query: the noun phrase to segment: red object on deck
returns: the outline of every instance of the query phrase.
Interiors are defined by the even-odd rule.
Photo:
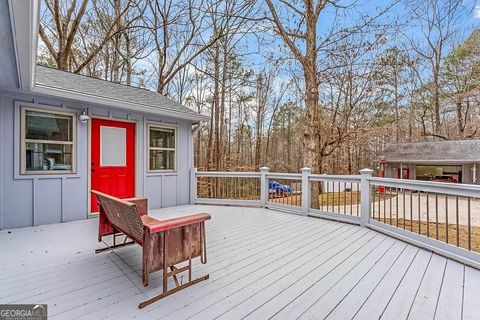
[[[198,257],[203,264],[207,263],[205,221],[212,219],[209,213],[201,213],[164,220],[159,220],[148,215],[148,198],[138,198],[120,199],[91,189],[91,194],[96,197],[100,206],[98,242],[102,241],[105,236],[112,235],[113,244],[94,252],[98,253],[137,243],[142,247],[142,281],[144,286],[148,286],[150,273],[163,270],[163,292],[139,304],[140,309],[169,295],[209,278],[209,274],[195,279],[192,278],[192,259]],[[168,289],[168,277],[173,277],[176,288]],[[181,282],[177,276],[182,273],[188,273],[185,277],[189,280]],[[117,244],[116,240],[120,235],[125,237],[123,242]]]

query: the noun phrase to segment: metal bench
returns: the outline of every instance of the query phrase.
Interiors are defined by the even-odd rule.
[[[139,309],[144,307],[182,289],[209,278],[209,274],[192,280],[192,259],[199,256],[203,264],[207,262],[206,249],[205,221],[211,219],[210,214],[202,213],[164,220],[158,220],[147,215],[148,205],[147,198],[120,199],[92,189],[91,193],[96,196],[100,207],[99,219],[98,242],[102,241],[105,236],[112,235],[114,244],[97,250],[96,253],[136,243],[142,247],[142,278],[144,287],[149,285],[149,274],[156,271],[163,270],[163,292],[156,296],[139,304]],[[177,274],[188,271],[188,281],[182,284],[178,281]],[[173,277],[176,287],[169,290],[167,284],[169,277]],[[125,241],[117,245],[117,239],[121,235],[125,236]],[[176,265],[187,261],[187,265],[180,267]]]

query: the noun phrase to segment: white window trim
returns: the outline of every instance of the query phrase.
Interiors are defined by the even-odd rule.
[[[147,129],[147,148],[146,152],[147,160],[147,172],[152,173],[173,172],[177,172],[178,147],[178,131],[176,126],[159,125],[153,124],[148,124]],[[174,169],[168,169],[150,170],[150,150],[167,150],[174,151]],[[157,129],[161,130],[164,129],[169,130],[173,130],[174,132],[175,144],[175,148],[157,147],[150,147],[150,129]]]
[[[33,107],[21,106],[21,110],[20,115],[21,119],[20,124],[20,175],[47,175],[76,174],[77,172],[77,122],[77,115],[73,112],[67,112]],[[72,142],[49,140],[26,139],[26,111],[31,111],[47,113],[57,115],[72,116]],[[32,170],[26,171],[26,142],[48,143],[53,144],[67,144],[72,145],[72,170]]]

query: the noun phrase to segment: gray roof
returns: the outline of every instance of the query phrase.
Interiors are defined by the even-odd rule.
[[[385,147],[385,148],[381,154],[387,162],[422,163],[457,163],[480,162],[480,140],[459,140],[457,141],[443,141],[425,142],[407,143],[391,144]]]
[[[111,82],[68,72],[39,65],[37,65],[36,72],[36,85],[39,85],[81,95],[90,98],[99,98],[99,103],[103,104],[105,99],[120,101],[133,105],[143,106],[143,111],[147,110],[152,113],[174,115],[182,115],[183,118],[198,120],[203,120],[204,116],[199,115],[198,113],[168,98],[161,94],[145,89],[130,86]]]

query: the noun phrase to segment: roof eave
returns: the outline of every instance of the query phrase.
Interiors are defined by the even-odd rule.
[[[61,97],[76,100],[83,101],[91,103],[111,106],[134,111],[153,114],[192,121],[194,123],[209,121],[209,117],[199,114],[193,113],[188,113],[141,104],[137,103],[133,103],[119,99],[115,99],[92,95],[44,85],[39,83],[36,83],[31,91],[34,93],[43,94],[57,97]]]
[[[430,160],[423,159],[413,160],[395,159],[391,159],[385,158],[386,163],[393,163],[414,164],[461,164],[476,163],[480,163],[480,159],[476,160],[477,159],[469,159],[463,160],[455,159],[457,160],[452,159]],[[381,161],[381,159],[376,159],[373,161],[377,162]]]
[[[38,38],[39,18],[40,6],[38,0],[20,1],[8,0],[13,40],[19,85],[21,90],[30,91],[34,85],[36,63]]]

